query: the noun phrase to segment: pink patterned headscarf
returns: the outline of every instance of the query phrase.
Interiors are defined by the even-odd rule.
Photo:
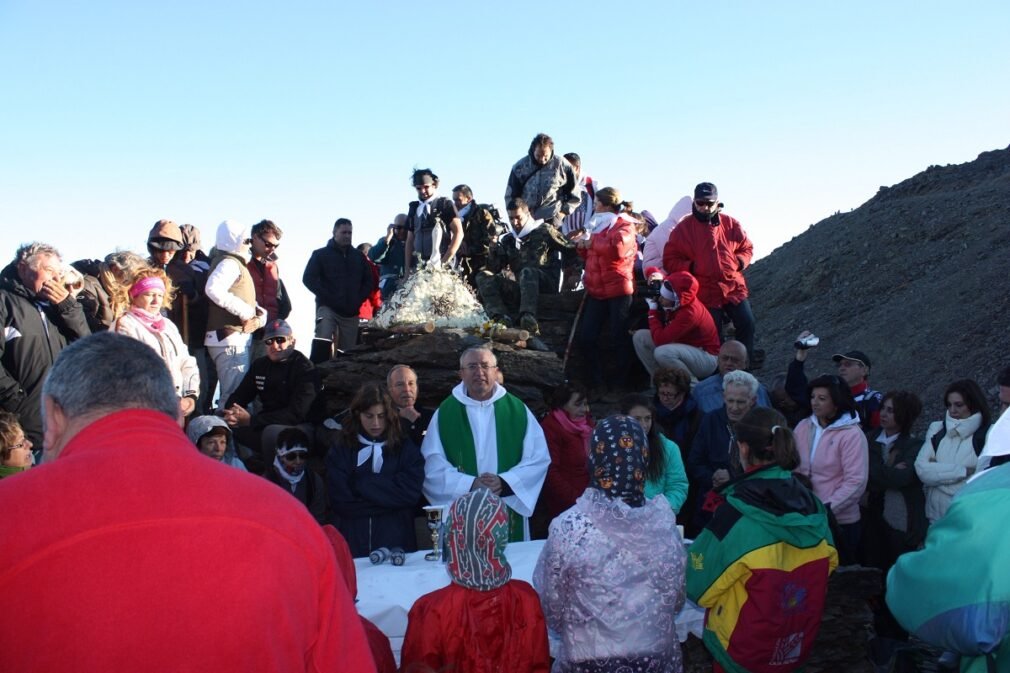
[[[506,507],[500,498],[487,489],[482,488],[463,495],[454,502],[449,511],[447,526],[447,569],[454,582],[465,587],[481,591],[488,591],[502,586],[511,579],[511,568],[504,554],[509,532],[509,519]]]

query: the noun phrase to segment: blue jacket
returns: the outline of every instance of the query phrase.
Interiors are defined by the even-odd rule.
[[[303,276],[303,284],[315,295],[317,307],[326,306],[342,317],[357,317],[362,304],[375,288],[375,281],[368,261],[363,254],[352,246],[342,249],[338,248],[334,241],[330,240],[325,247],[315,250],[308,261]]]

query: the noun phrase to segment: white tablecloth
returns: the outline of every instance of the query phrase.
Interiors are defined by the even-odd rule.
[[[406,630],[408,613],[414,602],[421,596],[448,585],[450,580],[444,563],[424,560],[425,550],[407,556],[404,566],[393,566],[388,562],[375,566],[366,558],[355,559],[358,589],[357,609],[360,614],[371,621],[388,636],[397,662]],[[506,556],[512,568],[512,578],[532,583],[532,575],[545,540],[511,543],[506,548]],[[679,639],[683,642],[690,632],[701,638],[705,611],[688,601],[676,620]]]

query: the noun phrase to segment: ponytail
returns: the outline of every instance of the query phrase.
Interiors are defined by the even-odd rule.
[[[744,416],[734,427],[736,438],[749,446],[751,459],[756,462],[774,463],[786,470],[794,470],[799,464],[799,457],[793,433],[788,427],[784,417],[778,412],[772,409],[761,407],[755,407]]]

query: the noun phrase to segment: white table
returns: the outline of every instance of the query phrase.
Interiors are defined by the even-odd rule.
[[[374,623],[388,637],[398,663],[410,608],[419,597],[448,585],[451,581],[444,563],[424,560],[425,551],[419,551],[408,555],[404,566],[392,566],[388,561],[379,565],[372,565],[368,558],[355,559],[358,589],[357,612]],[[507,544],[506,556],[512,569],[512,577],[532,584],[533,572],[545,540]],[[705,611],[688,600],[676,620],[678,638],[683,642],[691,632],[701,638]]]

